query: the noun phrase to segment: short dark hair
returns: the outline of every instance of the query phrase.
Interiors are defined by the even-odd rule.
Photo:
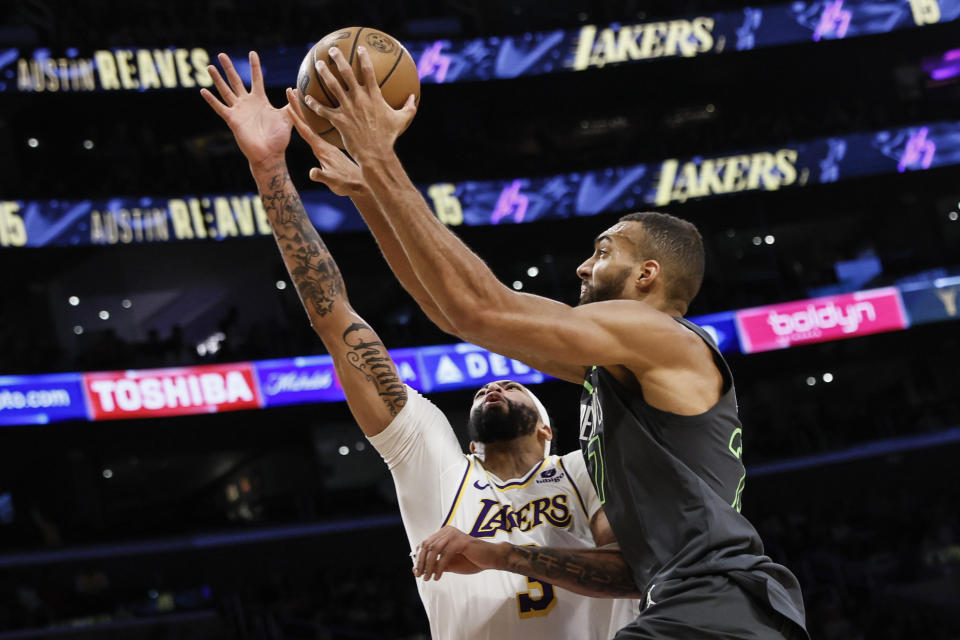
[[[659,262],[667,279],[665,292],[670,301],[682,303],[684,312],[699,290],[702,283],[705,266],[705,255],[702,238],[695,225],[689,222],[668,214],[657,212],[638,212],[625,215],[620,218],[620,222],[640,222],[646,233],[642,246],[637,246],[638,256],[643,259],[653,259]]]

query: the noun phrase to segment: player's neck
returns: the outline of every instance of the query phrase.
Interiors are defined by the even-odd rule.
[[[673,300],[667,300],[660,293],[655,294],[641,295],[633,299],[646,303],[655,309],[672,317],[681,317],[685,315],[686,311],[686,307]]]
[[[507,480],[522,477],[528,473],[532,467],[539,463],[543,458],[543,448],[535,449],[525,446],[526,443],[521,443],[515,441],[487,443],[483,445],[482,459],[484,468],[501,480]]]

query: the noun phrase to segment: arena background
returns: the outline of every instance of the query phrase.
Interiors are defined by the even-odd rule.
[[[714,327],[737,379],[748,475],[742,510],[760,530],[769,554],[795,571],[803,585],[811,637],[826,639],[960,638],[960,511],[956,467],[960,444],[960,347],[956,321],[960,274],[960,4],[954,0],[763,1],[747,6],[732,0],[637,0],[624,2],[435,0],[337,3],[324,0],[104,1],[12,0],[0,11],[0,638],[426,638],[428,626],[416,593],[390,477],[337,398],[322,354],[271,240],[256,223],[252,179],[226,128],[199,96],[204,58],[256,49],[263,55],[270,96],[278,104],[305,50],[323,34],[347,25],[376,26],[407,42],[424,79],[421,110],[397,150],[437,213],[509,284],[573,304],[579,289],[574,269],[590,253],[592,237],[629,210],[655,208],[688,218],[700,227],[709,254],[706,281],[689,314]],[[346,204],[307,180],[310,152],[296,139],[289,152],[290,169],[343,272],[353,304],[398,354],[463,436],[471,389],[499,374],[538,376],[496,356],[451,346],[457,341],[435,329],[398,285]],[[169,417],[91,384],[133,377],[210,373],[247,381],[257,397],[226,393],[217,411]],[[548,380],[534,387],[554,416],[561,452],[577,447],[577,390]]]

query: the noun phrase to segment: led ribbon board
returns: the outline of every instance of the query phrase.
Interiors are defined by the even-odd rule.
[[[870,133],[853,134],[721,156],[665,159],[661,162],[534,178],[422,185],[418,186],[437,217],[448,226],[506,224],[568,218],[680,204],[692,199],[747,192],[772,192],[787,188],[829,183],[857,177],[928,169],[960,164],[960,122],[938,122]],[[0,247],[83,246],[222,239],[272,234],[260,200],[255,194],[190,195],[176,198],[113,198],[108,200],[38,201],[0,200]],[[350,201],[329,192],[312,190],[301,193],[305,208],[316,228],[325,233],[365,229],[363,222]]]
[[[600,68],[611,65],[676,57],[688,57],[857,37],[950,22],[960,17],[960,0],[807,0],[766,7],[748,7],[743,10],[634,24],[586,25],[573,29],[464,40],[408,41],[404,43],[417,63],[421,80],[426,83],[497,80],[522,76]],[[48,48],[24,52],[14,48],[0,49],[0,91],[35,93],[193,89],[212,85],[206,67],[218,52],[200,47],[129,47],[99,49],[81,54],[75,47],[54,55]],[[296,70],[311,45],[260,51],[266,82],[271,86],[294,86]],[[245,50],[228,51],[245,81],[250,82]]]
[[[0,426],[45,424],[65,420],[103,420],[199,414],[246,409],[341,401],[345,399],[329,355],[162,369],[18,376],[0,376]],[[724,353],[752,353],[903,329],[913,325],[957,319],[960,277],[945,277],[934,280],[847,294],[836,295],[690,318],[709,333]],[[490,381],[507,378],[529,385],[545,382],[547,376],[519,362],[466,343],[390,350],[402,381],[423,393],[479,387]]]

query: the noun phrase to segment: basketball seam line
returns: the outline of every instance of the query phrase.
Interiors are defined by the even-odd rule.
[[[316,64],[317,60],[316,57],[317,51],[315,48],[314,53],[314,64],[313,71],[319,85],[330,106],[333,107],[334,101],[330,95],[327,91],[323,82],[316,68]],[[302,96],[300,100],[305,100]]]
[[[400,51],[393,65],[390,70],[383,79],[378,85],[379,88],[382,88],[399,64],[400,61],[405,50],[401,47]]]
[[[365,28],[360,28],[357,32],[354,42],[351,49],[349,60],[349,64],[352,66],[357,45],[360,35]]]

